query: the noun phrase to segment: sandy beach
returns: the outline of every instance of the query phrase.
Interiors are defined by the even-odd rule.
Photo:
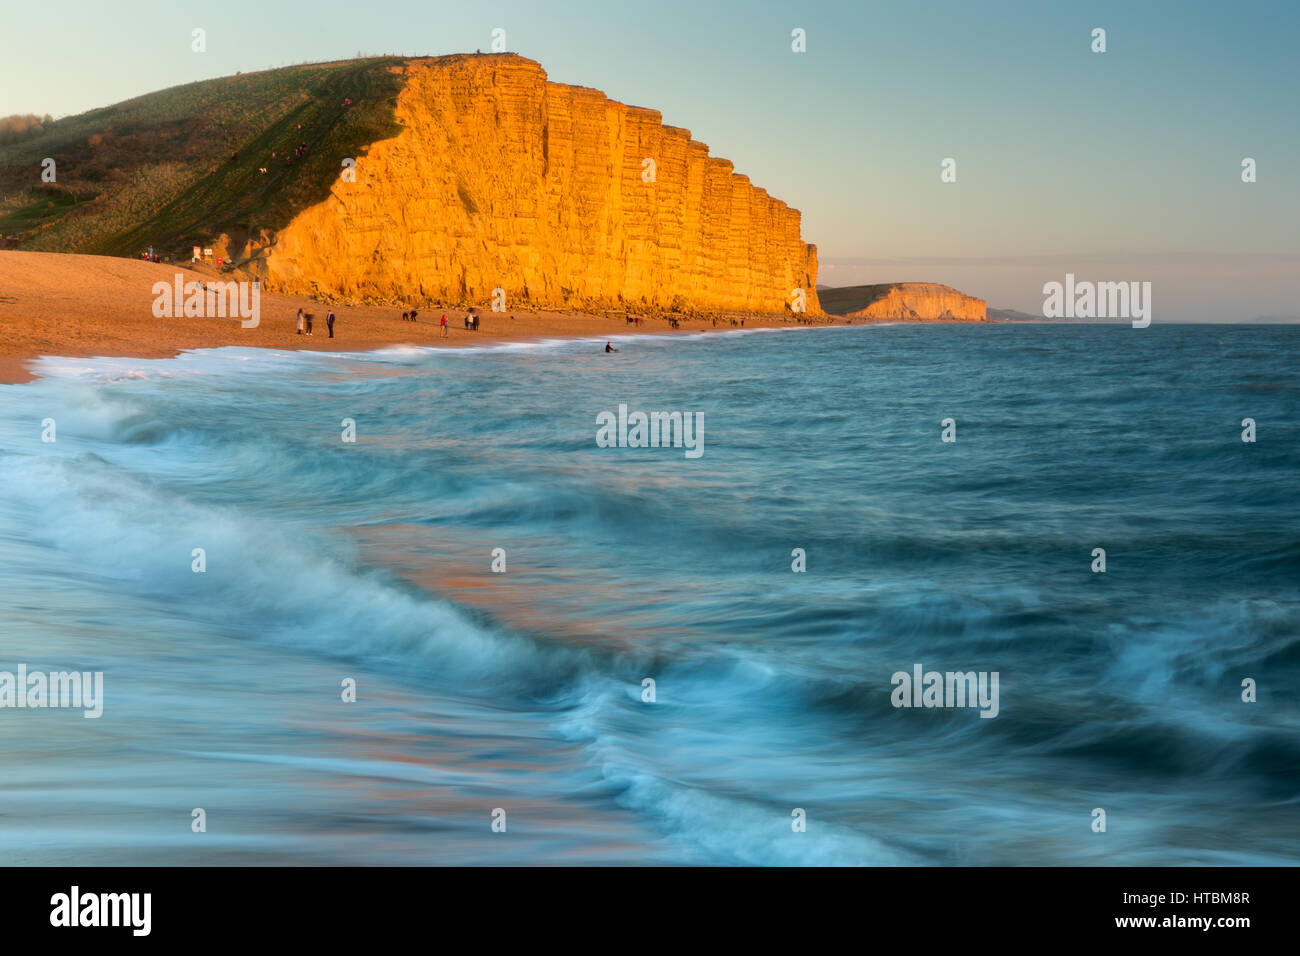
[[[479,332],[464,329],[467,307],[440,309],[414,299],[409,305],[420,312],[415,323],[401,320],[402,306],[336,306],[335,338],[329,339],[324,319],[329,307],[311,298],[265,293],[260,297],[260,325],[245,330],[235,318],[158,318],[153,315],[154,283],[173,282],[178,271],[189,281],[230,280],[206,265],[195,267],[102,256],[0,250],[0,384],[32,380],[29,360],[46,355],[89,357],[98,356],[170,357],[184,350],[233,346],[340,351],[362,350],[406,344],[453,347],[505,341],[626,334],[683,334],[714,330],[712,319],[695,317],[680,320],[680,329],[672,329],[667,319],[648,317],[638,326],[628,325],[623,316],[569,312],[513,310],[497,314],[481,306]],[[745,327],[798,327],[783,316],[744,315]],[[315,314],[313,336],[298,335],[294,326],[298,308]],[[438,323],[445,310],[450,332],[443,338]],[[813,320],[821,324],[837,324],[843,320],[829,315]],[[730,319],[718,321],[717,330],[731,329]]]

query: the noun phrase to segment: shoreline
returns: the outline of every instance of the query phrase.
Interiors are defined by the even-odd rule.
[[[645,335],[678,336],[758,330],[789,330],[907,324],[1019,324],[1014,322],[946,320],[863,319],[828,313],[811,315],[801,322],[789,315],[711,309],[708,314],[677,314],[679,327],[673,329],[666,315],[642,314],[642,324],[629,325],[622,310],[519,309],[496,313],[478,306],[479,332],[464,328],[468,306],[434,307],[413,296],[411,307],[420,312],[414,322],[402,321],[403,305],[328,305],[311,297],[261,292],[259,327],[245,330],[237,318],[154,317],[152,286],[161,281],[173,286],[178,272],[187,281],[237,281],[236,274],[219,275],[210,265],[162,263],[100,255],[0,250],[0,385],[24,384],[40,377],[31,365],[42,358],[106,358],[167,359],[192,351],[236,346],[288,351],[318,351],[357,354],[393,347],[461,348],[554,340],[607,339]],[[313,335],[298,334],[294,325],[299,308],[315,315]],[[334,339],[329,337],[323,316],[332,308],[337,317]],[[439,321],[444,312],[448,318],[448,335],[442,336]]]
[[[672,328],[667,318],[646,316],[641,325],[629,325],[621,315],[522,308],[497,314],[479,307],[480,331],[464,329],[465,307],[434,308],[413,300],[419,315],[414,323],[401,320],[401,305],[338,305],[334,339],[329,337],[323,316],[331,307],[311,298],[267,292],[260,295],[260,325],[244,330],[237,318],[155,317],[152,312],[154,282],[172,282],[178,272],[188,281],[228,281],[235,276],[218,276],[213,269],[104,256],[0,250],[0,384],[22,384],[38,377],[29,364],[43,357],[168,359],[191,350],[237,346],[293,351],[363,352],[402,346],[457,348],[517,342],[641,335],[684,335],[741,330],[725,318],[715,326],[710,318],[682,316],[679,328]],[[745,321],[744,329],[801,329],[862,324],[831,315],[812,316],[812,326],[781,315],[719,312]],[[299,335],[294,327],[298,308],[315,313],[313,336]],[[449,333],[443,337],[438,322],[445,312]]]
[[[148,350],[112,351],[27,355],[0,355],[0,386],[25,384],[42,379],[41,371],[30,368],[31,364],[45,360],[83,359],[90,362],[106,359],[123,359],[145,361],[163,361],[197,353],[232,348],[252,348],[274,353],[310,352],[327,356],[362,359],[374,353],[403,348],[458,351],[468,349],[489,349],[519,344],[598,343],[639,338],[697,338],[703,334],[720,335],[784,331],[810,331],[815,328],[834,328],[897,324],[902,323],[855,323],[851,326],[844,323],[834,322],[811,327],[788,324],[748,325],[744,328],[697,328],[676,330],[604,331],[602,335],[588,332],[530,336],[482,336],[473,340],[466,339],[452,343],[408,340],[368,344],[363,347],[298,347],[244,342],[212,344],[144,354]]]
[[[377,341],[368,336],[365,344],[349,343],[340,338],[324,338],[325,345],[302,345],[249,341],[222,341],[170,348],[158,348],[143,344],[137,348],[118,350],[93,349],[15,354],[0,353],[0,385],[25,384],[41,377],[31,365],[43,359],[87,359],[123,358],[150,361],[172,359],[188,353],[226,348],[254,348],[277,352],[315,352],[356,356],[392,348],[460,349],[553,341],[593,342],[640,337],[693,337],[703,334],[723,334],[765,331],[806,331],[814,328],[853,327],[847,323],[834,321],[815,326],[804,326],[776,321],[764,324],[757,321],[742,328],[684,327],[680,329],[627,329],[599,326],[577,331],[511,335],[467,332],[465,338],[444,340],[436,332],[426,339],[397,338]],[[590,319],[595,323],[602,320],[582,313],[556,313],[577,320]],[[858,322],[852,325],[891,324]]]

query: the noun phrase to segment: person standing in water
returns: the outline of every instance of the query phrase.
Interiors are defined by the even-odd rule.
[[[620,351],[613,347],[611,342],[607,342],[605,349],[605,353],[615,352]]]

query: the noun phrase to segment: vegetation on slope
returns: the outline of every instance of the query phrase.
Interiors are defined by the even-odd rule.
[[[393,118],[402,58],[382,57],[284,68],[186,84],[57,121],[38,124],[0,143],[0,235],[9,248],[132,256],[151,245],[173,259],[188,258],[190,248],[226,233],[239,239],[282,228],[298,210],[324,200],[341,171],[342,159],[362,155],[370,143],[396,135],[401,129]],[[56,160],[57,182],[41,182],[42,162],[46,157]],[[302,142],[308,144],[305,156],[284,164]]]
[[[828,313],[841,315],[866,308],[875,302],[883,298],[893,289],[899,287],[902,283],[885,283],[879,284],[844,287],[818,288],[818,295],[821,306]]]

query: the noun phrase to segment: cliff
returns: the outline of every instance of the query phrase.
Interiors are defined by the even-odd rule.
[[[659,112],[610,101],[600,91],[550,82],[540,65],[517,55],[464,55],[405,61],[394,115],[403,132],[373,144],[356,159],[355,182],[340,176],[325,200],[302,210],[282,230],[253,239],[243,249],[244,264],[277,292],[395,301],[433,300],[491,306],[495,288],[504,290],[506,307],[724,309],[779,312],[788,308],[794,288],[805,289],[808,313],[818,313],[816,248],[800,238],[800,213],[758,188],[683,129],[663,125]]]
[[[820,303],[827,312],[851,318],[861,318],[870,320],[982,322],[987,320],[987,304],[985,300],[965,295],[950,287],[935,283],[891,283],[820,290]]]

